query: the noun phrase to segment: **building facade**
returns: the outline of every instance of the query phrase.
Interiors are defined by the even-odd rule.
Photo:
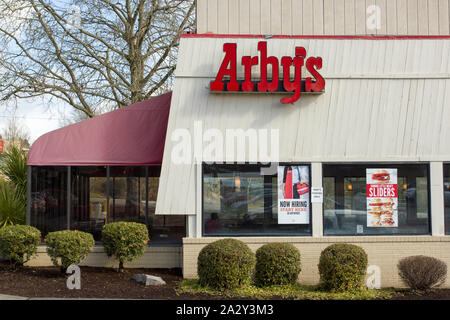
[[[196,260],[201,248],[220,237],[238,237],[255,250],[266,242],[291,242],[301,250],[303,268],[299,281],[311,284],[319,281],[317,266],[321,250],[330,244],[340,242],[352,243],[362,246],[368,254],[369,264],[380,267],[382,286],[401,286],[396,267],[398,260],[407,256],[420,254],[431,255],[450,263],[449,191],[450,131],[450,70],[449,1],[320,1],[296,0],[214,1],[198,0],[197,5],[197,34],[182,35],[155,214],[188,215],[187,237],[183,239],[183,271],[185,277],[196,277]],[[279,100],[296,94],[289,92],[295,85],[295,56],[303,71],[302,95],[295,102],[286,104]],[[326,83],[315,90],[305,86],[308,77],[313,85],[321,81],[320,76]],[[377,180],[383,172],[389,176],[388,182]],[[291,183],[300,188],[290,193]],[[262,81],[270,85],[258,87]]]
[[[137,221],[147,224],[152,241],[144,257],[129,266],[162,267],[182,267],[184,278],[196,277],[198,252],[207,244],[220,238],[235,237],[247,243],[253,251],[268,242],[290,242],[300,249],[302,257],[301,283],[314,284],[319,280],[317,266],[321,250],[332,243],[354,243],[366,249],[371,267],[379,271],[382,286],[402,286],[395,267],[401,258],[421,254],[433,256],[450,263],[450,82],[450,0],[197,0],[197,31],[181,36],[173,93],[168,101],[167,116],[154,126],[141,121],[155,121],[159,109],[152,109],[155,113],[137,117],[129,130],[113,130],[127,133],[128,140],[103,142],[105,136],[102,132],[84,137],[86,141],[97,142],[91,148],[99,157],[98,161],[78,159],[80,154],[74,151],[63,153],[56,147],[67,145],[60,137],[73,139],[92,128],[113,128],[123,121],[106,122],[108,115],[83,122],[74,130],[66,129],[38,140],[29,153],[48,158],[30,158],[28,222],[47,232],[67,228],[97,233],[105,223],[113,221]],[[115,262],[107,258],[100,243],[84,263],[99,266],[112,266]],[[43,246],[34,264],[50,263]],[[124,153],[120,145],[135,148]],[[156,108],[159,97],[149,104]],[[153,138],[143,142],[139,136]]]

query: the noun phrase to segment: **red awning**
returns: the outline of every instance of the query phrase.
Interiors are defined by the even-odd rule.
[[[116,165],[160,165],[162,160],[172,92],[165,94],[107,113],[98,116],[48,133],[38,138],[31,148],[28,155],[28,165],[39,166],[59,166]]]

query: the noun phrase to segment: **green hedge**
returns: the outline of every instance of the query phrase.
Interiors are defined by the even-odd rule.
[[[204,247],[200,252],[198,258],[198,267],[197,271],[199,278],[199,282],[202,286],[206,286],[221,290],[237,288],[245,285],[250,284],[254,270],[255,260],[255,256],[244,242],[234,239],[223,239],[211,243]]]
[[[299,250],[291,244],[287,243],[269,243],[259,248],[256,252],[255,283],[259,286],[294,284],[297,282],[298,276],[301,271],[301,256]]]
[[[82,262],[93,248],[95,242],[93,236],[88,233],[75,230],[66,230],[62,231],[59,231],[48,233],[45,239],[47,247],[47,252],[55,266],[60,266],[63,273],[71,264],[78,264]]]
[[[19,265],[20,266],[30,260],[33,255],[37,253],[37,246],[39,245],[41,238],[41,232],[37,229],[31,226],[25,225],[12,225],[0,229],[0,255],[4,258],[9,260],[13,266]]]
[[[119,270],[122,270],[125,262],[133,261],[143,255],[146,249],[149,239],[147,227],[143,224],[132,222],[115,222],[104,225],[102,232],[102,242],[108,256],[114,256],[119,262]]]
[[[333,244],[324,249],[321,254],[319,264],[320,281],[322,289],[335,292],[354,291],[362,288],[366,273],[367,267],[367,255],[361,247],[349,244]]]

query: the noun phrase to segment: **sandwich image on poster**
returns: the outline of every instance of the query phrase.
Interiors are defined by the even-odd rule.
[[[398,227],[397,212],[396,208],[397,206],[396,201],[394,201],[394,198],[368,198],[368,216],[367,227]]]
[[[278,180],[278,224],[309,224],[310,210],[310,181],[309,166],[278,166],[278,170],[277,174]]]
[[[366,169],[367,199],[367,227],[398,227],[398,194],[397,173],[397,169]]]

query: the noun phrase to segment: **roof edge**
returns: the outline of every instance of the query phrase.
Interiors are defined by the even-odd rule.
[[[263,35],[241,34],[217,34],[211,33],[197,34],[187,33],[185,34],[181,34],[179,38],[242,38],[265,39],[317,39],[340,40],[435,40],[439,39],[444,40],[450,40],[450,35]]]

